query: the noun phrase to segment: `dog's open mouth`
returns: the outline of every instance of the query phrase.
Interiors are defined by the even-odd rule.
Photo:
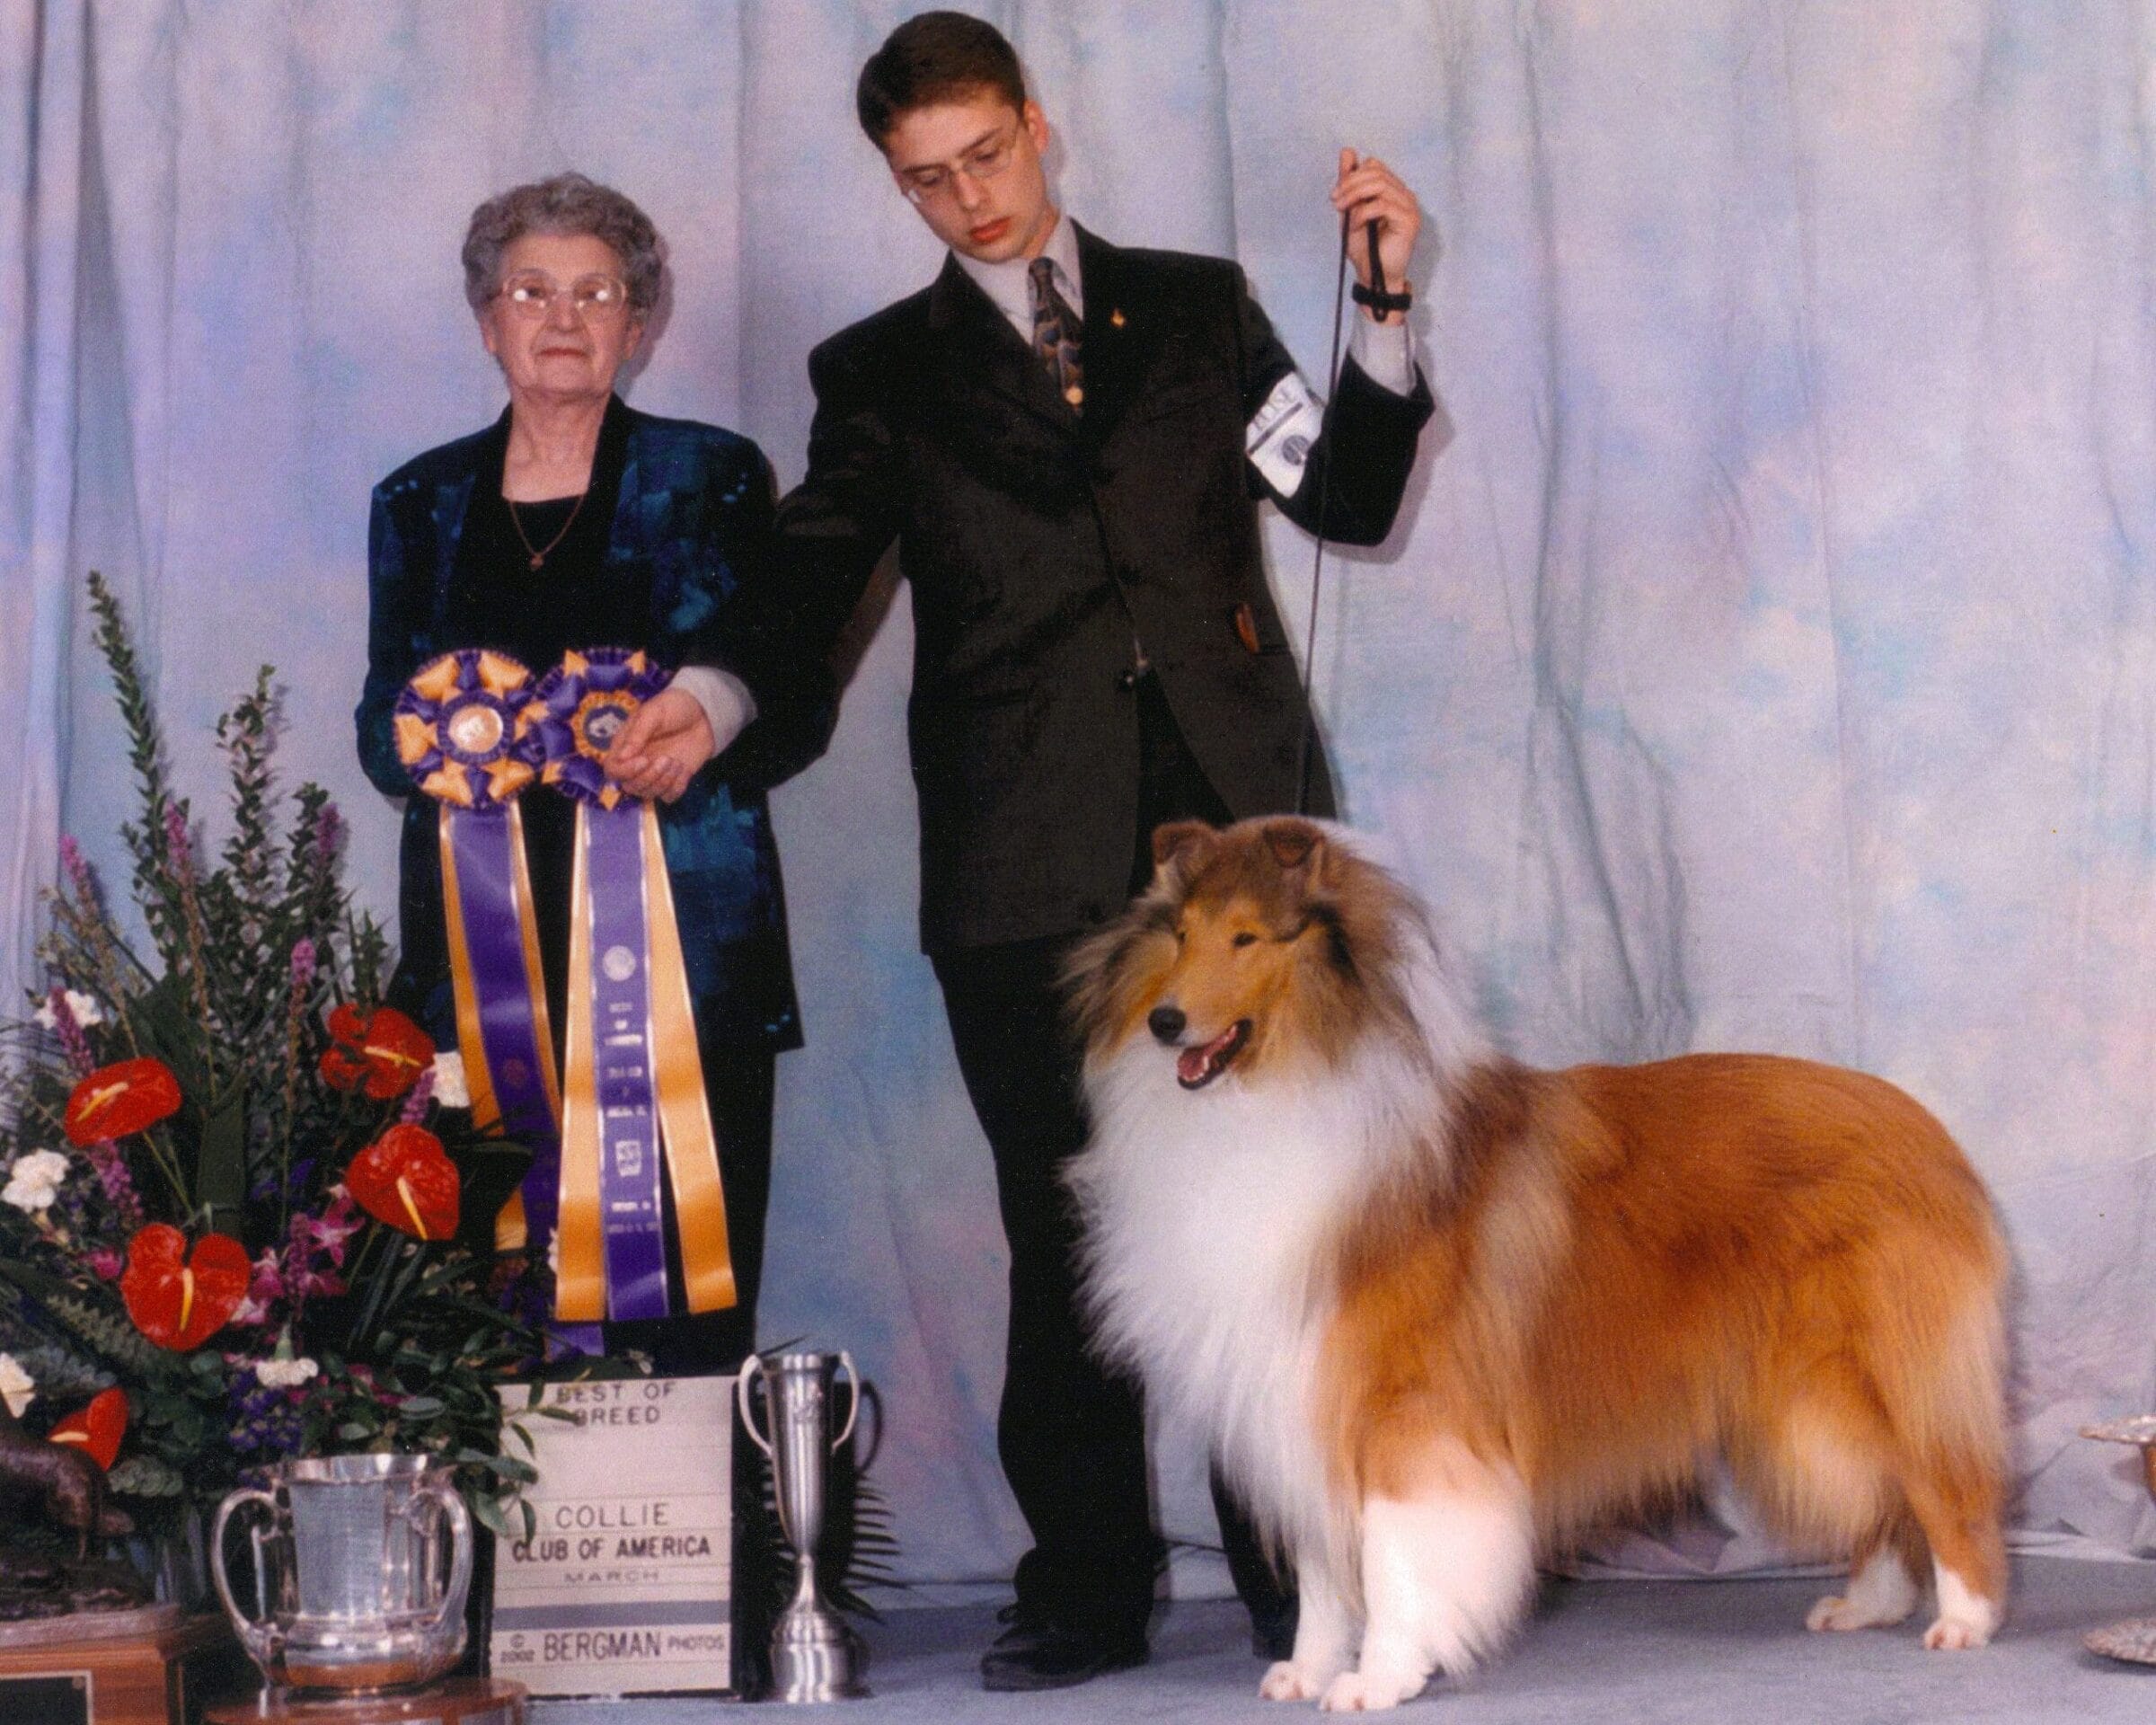
[[[1210,1083],[1227,1068],[1247,1042],[1251,1030],[1251,1021],[1243,1018],[1233,1022],[1224,1032],[1206,1044],[1180,1050],[1177,1061],[1178,1083],[1186,1090],[1197,1090]]]

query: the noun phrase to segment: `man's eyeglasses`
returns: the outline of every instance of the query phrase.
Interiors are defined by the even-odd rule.
[[[517,314],[535,321],[548,315],[557,299],[566,295],[573,313],[580,318],[597,319],[618,314],[628,308],[627,286],[617,278],[602,275],[585,276],[564,287],[543,273],[532,272],[511,277],[499,290],[499,296]]]
[[[904,195],[917,207],[950,195],[958,173],[979,182],[998,177],[1009,167],[1014,156],[1018,127],[1014,124],[1000,137],[985,141],[951,164],[929,165],[902,171],[899,176]]]

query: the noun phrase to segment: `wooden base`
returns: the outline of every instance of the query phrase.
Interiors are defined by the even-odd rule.
[[[207,1711],[207,1725],[524,1725],[526,1692],[522,1685],[500,1679],[455,1678],[402,1694],[327,1699],[265,1692],[246,1702],[215,1704]]]
[[[18,1627],[36,1633],[0,1648],[0,1720],[10,1725],[199,1725],[208,1696],[232,1693],[252,1670],[222,1616],[183,1617],[168,1611],[132,1614],[152,1625],[134,1633],[69,1633],[70,1620],[59,1617]],[[98,1625],[108,1632],[119,1620]]]

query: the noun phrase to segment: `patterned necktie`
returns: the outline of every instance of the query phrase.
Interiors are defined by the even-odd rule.
[[[1074,411],[1081,409],[1083,398],[1081,351],[1083,323],[1053,285],[1053,261],[1045,256],[1034,259],[1029,266],[1033,314],[1032,349],[1047,366],[1060,394]]]

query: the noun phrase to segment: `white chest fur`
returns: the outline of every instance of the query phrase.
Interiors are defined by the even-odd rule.
[[[1401,1143],[1402,1088],[1414,1079],[1393,1062],[1367,1057],[1326,1075],[1249,1084],[1235,1074],[1193,1093],[1176,1084],[1171,1056],[1141,1039],[1088,1073],[1095,1137],[1070,1173],[1086,1223],[1089,1303],[1109,1351],[1137,1370],[1161,1413],[1200,1436],[1246,1497],[1259,1523],[1293,1550],[1310,1550],[1330,1533],[1322,1460],[1313,1438],[1312,1396],[1334,1295],[1324,1280],[1330,1246],[1348,1209]]]

